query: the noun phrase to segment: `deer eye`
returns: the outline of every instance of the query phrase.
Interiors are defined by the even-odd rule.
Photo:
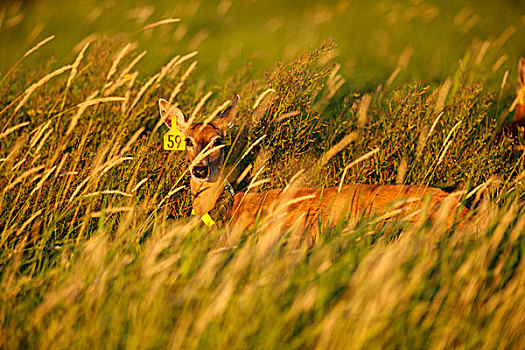
[[[193,144],[190,138],[186,138],[185,140],[187,148],[188,147],[193,147]]]
[[[213,143],[213,146],[216,147],[221,146],[223,142],[224,141],[220,138],[216,138]]]

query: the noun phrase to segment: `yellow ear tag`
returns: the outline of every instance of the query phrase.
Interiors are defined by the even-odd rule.
[[[215,222],[208,213],[207,213],[202,216],[201,215],[201,220],[206,226],[210,227],[216,224],[215,223]],[[192,209],[191,215],[196,215],[194,210]]]
[[[164,142],[164,150],[184,151],[186,148],[186,144],[185,137],[174,125],[164,136],[163,138]]]

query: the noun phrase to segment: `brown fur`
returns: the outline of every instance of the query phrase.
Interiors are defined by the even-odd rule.
[[[341,219],[357,220],[364,215],[374,214],[386,218],[394,216],[404,216],[415,222],[419,217],[418,213],[426,199],[429,204],[427,213],[430,219],[437,219],[439,209],[447,203],[453,206],[448,212],[446,220],[448,228],[453,225],[456,213],[455,207],[459,205],[457,196],[448,201],[450,194],[440,189],[423,186],[350,184],[342,187],[340,191],[335,187],[322,189],[308,188],[299,188],[275,189],[260,193],[237,193],[227,221],[239,232],[251,227],[259,216],[282,224],[284,229],[298,227],[305,231],[311,231],[316,238],[320,223],[323,228],[335,225]],[[218,147],[200,161],[196,163],[195,158],[202,151],[208,149],[217,137],[222,138],[235,117],[238,98],[237,96],[231,106],[219,117],[209,124],[187,124],[186,119],[180,110],[168,105],[161,107],[161,114],[168,119],[175,115],[180,130],[191,140],[194,146],[186,151],[191,170],[198,163],[215,168],[212,173],[218,175],[204,181],[200,180],[192,174],[190,184],[193,200],[193,208],[196,214],[202,215],[210,211],[224,190],[224,178],[222,174],[222,168],[224,160],[224,150]],[[469,212],[463,207],[459,216],[463,217]],[[169,110],[175,111],[170,115]]]
[[[426,199],[429,201],[428,215],[429,219],[436,219],[440,208],[444,207],[450,194],[440,189],[420,186],[351,184],[342,187],[340,192],[334,187],[321,189],[307,188],[289,188],[286,192],[279,189],[258,193],[249,194],[239,193],[235,195],[235,199],[231,212],[231,221],[238,230],[245,230],[254,224],[258,216],[267,217],[281,223],[286,230],[295,227],[312,234],[312,239],[316,240],[320,223],[322,228],[328,228],[337,224],[341,219],[355,221],[372,214],[380,216],[385,220],[394,217],[406,217],[412,223],[420,218],[419,214]],[[449,206],[446,220],[449,229],[454,224],[456,211]],[[450,198],[449,205],[457,206],[458,202],[457,198]],[[458,217],[463,218],[469,211],[463,207]]]

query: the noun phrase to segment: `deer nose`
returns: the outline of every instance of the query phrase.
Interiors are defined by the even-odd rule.
[[[192,172],[193,176],[199,179],[204,179],[208,177],[210,173],[210,170],[208,166],[196,166],[192,168]]]

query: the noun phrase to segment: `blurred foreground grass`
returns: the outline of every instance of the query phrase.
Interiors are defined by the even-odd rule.
[[[290,2],[287,7],[276,2],[179,2],[170,9],[167,3],[137,6],[133,3],[65,3],[62,12],[72,24],[64,23],[50,1],[41,0],[3,11],[0,51],[16,54],[2,70],[0,89],[0,348],[9,348],[413,348],[520,348],[524,340],[525,231],[522,151],[508,139],[496,137],[514,97],[515,66],[524,29],[514,2],[486,2],[475,7],[469,2],[381,2],[372,6],[364,2]],[[181,153],[163,151],[160,141],[166,129],[158,123],[157,100],[161,97],[175,101],[186,111],[204,118],[237,93],[241,95],[239,126],[233,130],[233,138],[247,126],[248,144],[232,153],[233,162],[251,146],[238,171],[251,167],[247,178],[234,186],[241,191],[256,177],[269,180],[259,190],[285,186],[300,169],[307,169],[301,181],[311,186],[337,186],[347,165],[373,150],[375,154],[347,169],[345,182],[425,184],[463,189],[473,217],[466,225],[447,233],[442,222],[376,224],[373,217],[325,229],[317,246],[307,247],[294,232],[285,234],[270,224],[233,238],[225,230],[210,231],[191,220],[186,167]],[[323,155],[353,132],[356,136],[346,147],[322,164]],[[47,33],[58,35],[18,63],[14,64]],[[45,25],[32,39],[27,37],[32,17],[39,17]],[[148,24],[176,16],[182,21],[142,30]],[[92,32],[104,32],[107,36],[77,44]],[[256,99],[269,88],[276,91],[255,108]],[[336,49],[331,41],[321,44],[327,36],[335,36]],[[79,25],[90,17],[94,27]],[[13,24],[21,12],[25,20]],[[67,29],[77,23],[79,32]]]

